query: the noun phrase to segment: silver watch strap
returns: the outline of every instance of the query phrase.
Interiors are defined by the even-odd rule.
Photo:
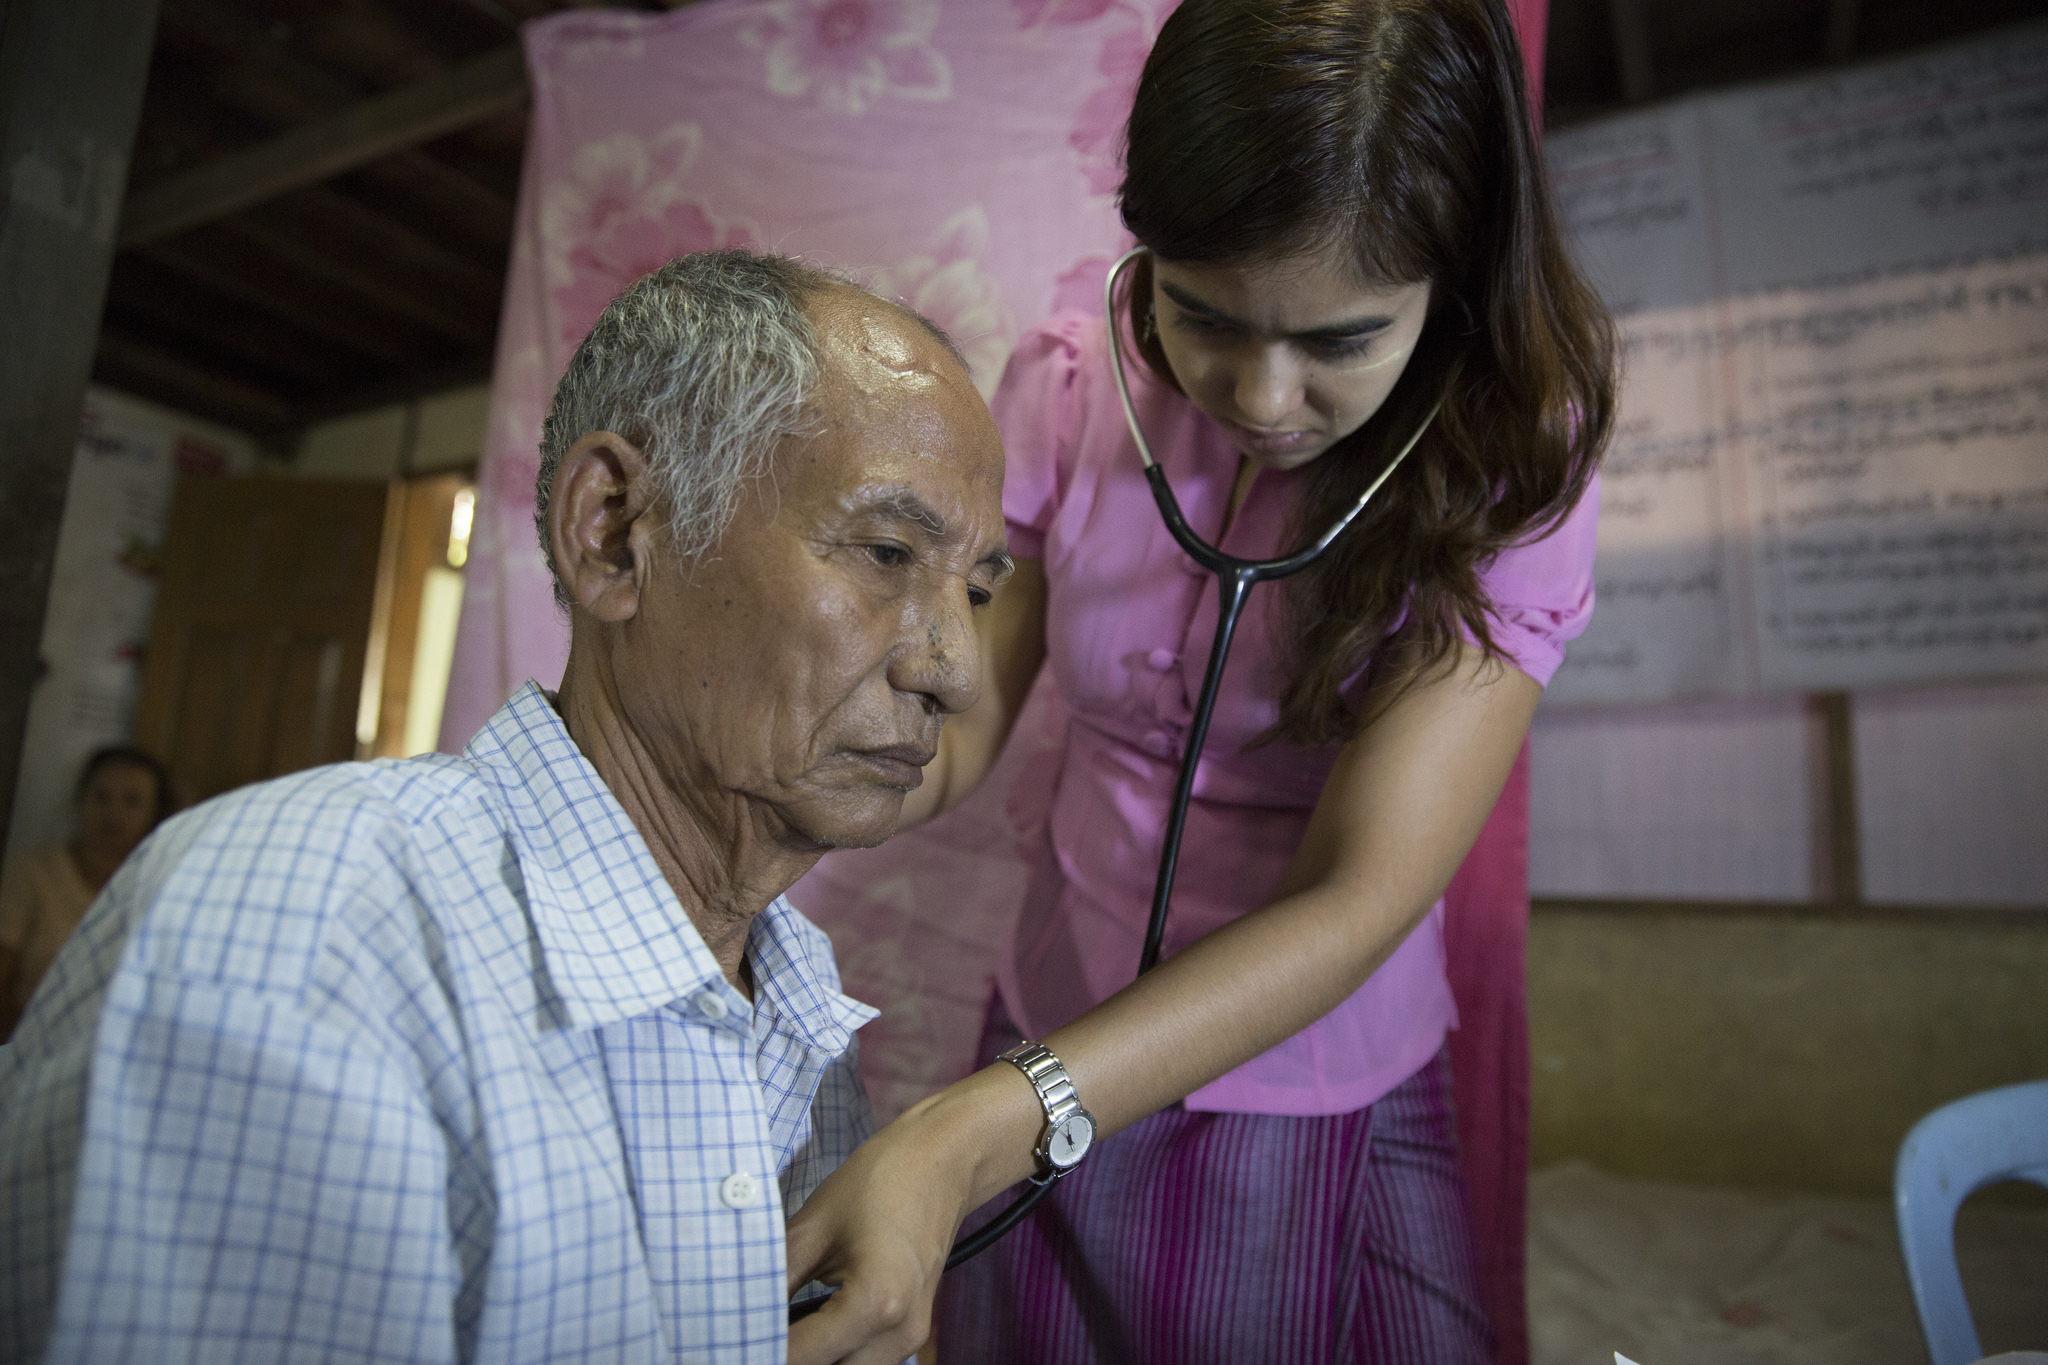
[[[1040,1043],[1023,1042],[1001,1054],[999,1059],[1017,1067],[1033,1085],[1045,1111],[1049,1128],[1082,1109],[1071,1078],[1057,1057]]]

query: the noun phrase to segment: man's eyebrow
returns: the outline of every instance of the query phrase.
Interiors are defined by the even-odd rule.
[[[912,522],[934,537],[942,537],[946,534],[947,524],[945,519],[908,488],[896,486],[874,490],[859,501],[858,510],[878,514]]]
[[[1361,318],[1327,325],[1288,334],[1288,340],[1333,340],[1350,339],[1383,331],[1394,325],[1396,318],[1390,314],[1372,314]],[[1173,284],[1161,280],[1158,287],[1181,309],[1209,320],[1247,331],[1259,330],[1206,303]]]
[[[862,512],[882,515],[912,522],[935,538],[944,538],[947,530],[946,520],[909,488],[900,485],[875,489],[857,503],[857,509]],[[991,568],[996,582],[1000,584],[1015,572],[1015,560],[1005,549],[997,548],[984,555],[976,566]]]

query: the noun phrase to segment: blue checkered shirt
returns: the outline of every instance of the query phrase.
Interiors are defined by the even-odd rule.
[[[870,1130],[852,1034],[874,1012],[842,995],[826,936],[780,899],[754,920],[747,949],[757,987],[752,1004],[727,982],[623,810],[576,748],[545,694],[529,683],[458,758],[338,765],[239,790],[165,825],[111,883],[44,983],[0,1065],[0,1360],[113,1361],[784,1361],[788,1339],[784,1219]]]

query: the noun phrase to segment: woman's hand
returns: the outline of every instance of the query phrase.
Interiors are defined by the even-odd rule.
[[[933,1297],[960,1223],[974,1208],[1032,1171],[1031,1152],[1045,1118],[1035,1094],[1016,1068],[999,1063],[916,1105],[862,1146],[813,1192],[788,1225],[787,1250],[791,1292],[814,1279],[837,1288],[828,1304],[790,1328],[790,1365],[898,1365],[929,1337]]]

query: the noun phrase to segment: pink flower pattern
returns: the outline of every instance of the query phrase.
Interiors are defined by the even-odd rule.
[[[883,297],[898,299],[946,329],[968,360],[974,381],[985,397],[993,392],[1017,336],[1012,314],[1003,299],[999,280],[983,269],[979,259],[987,252],[989,231],[985,213],[977,204],[952,216],[938,228],[926,249],[902,258],[896,265],[874,274],[868,286]]]
[[[923,101],[947,101],[953,94],[951,64],[929,41],[939,21],[939,0],[777,0],[741,29],[742,40],[765,54],[767,89],[780,97],[809,100],[834,113],[858,116],[883,95]]]
[[[607,304],[629,283],[679,255],[722,246],[753,247],[757,237],[748,227],[719,220],[701,200],[686,193],[682,185],[701,147],[701,131],[695,124],[676,124],[645,140],[624,132],[583,147],[570,159],[568,174],[550,189],[543,205],[541,226],[552,302],[565,355],[581,340]]]
[[[1081,105],[1068,138],[1092,193],[1102,195],[1114,193],[1121,181],[1124,132],[1134,94],[1156,31],[1150,24],[1115,34],[1106,41],[1096,66],[1104,81]]]
[[[1076,25],[1089,22],[1100,17],[1112,8],[1117,0],[1012,0],[1012,4],[1019,17],[1021,26],[1027,28],[1055,25]]]
[[[1057,279],[1052,309],[1053,313],[1076,312],[1095,314],[1102,309],[1104,288],[1113,257],[1092,254],[1079,260]]]

